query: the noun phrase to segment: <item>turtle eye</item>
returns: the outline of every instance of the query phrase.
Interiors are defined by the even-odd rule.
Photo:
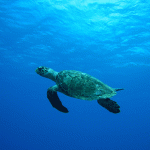
[[[42,69],[42,68],[38,68],[40,72]]]

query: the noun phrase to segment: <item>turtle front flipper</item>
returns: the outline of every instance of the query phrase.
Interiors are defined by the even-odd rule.
[[[120,111],[120,107],[115,101],[111,100],[108,98],[106,99],[101,99],[97,100],[97,101],[101,106],[105,108],[109,111],[113,113],[119,113]]]
[[[67,108],[62,105],[62,103],[59,98],[57,94],[57,91],[54,91],[53,87],[50,87],[47,91],[47,97],[53,107],[62,112],[67,113],[69,112]]]

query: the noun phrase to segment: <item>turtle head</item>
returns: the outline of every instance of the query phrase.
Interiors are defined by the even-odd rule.
[[[46,73],[47,75],[48,69],[49,68],[42,66],[38,67],[35,71],[36,73],[40,75],[45,77]]]
[[[50,79],[54,81],[56,80],[56,78],[57,74],[59,73],[50,68],[43,66],[41,66],[39,67],[35,70],[36,73],[43,77],[49,78]]]

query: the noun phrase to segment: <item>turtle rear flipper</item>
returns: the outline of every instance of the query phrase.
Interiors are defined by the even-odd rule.
[[[59,98],[57,94],[58,93],[49,88],[47,91],[47,97],[53,107],[62,112],[67,113],[69,112],[67,108],[62,105],[62,103]]]
[[[105,108],[109,111],[113,113],[119,113],[120,111],[120,107],[115,101],[111,100],[108,98],[106,99],[101,99],[97,100],[97,101],[101,106]]]

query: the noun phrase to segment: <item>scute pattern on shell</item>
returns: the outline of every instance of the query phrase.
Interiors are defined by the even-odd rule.
[[[79,72],[81,71],[69,70],[65,70],[60,72],[59,72],[56,78],[56,84],[58,85],[59,89],[59,91],[69,96],[77,98],[84,100],[95,100],[101,98],[109,98],[115,95],[116,95],[116,93],[114,89],[105,84],[99,80],[85,73]]]

